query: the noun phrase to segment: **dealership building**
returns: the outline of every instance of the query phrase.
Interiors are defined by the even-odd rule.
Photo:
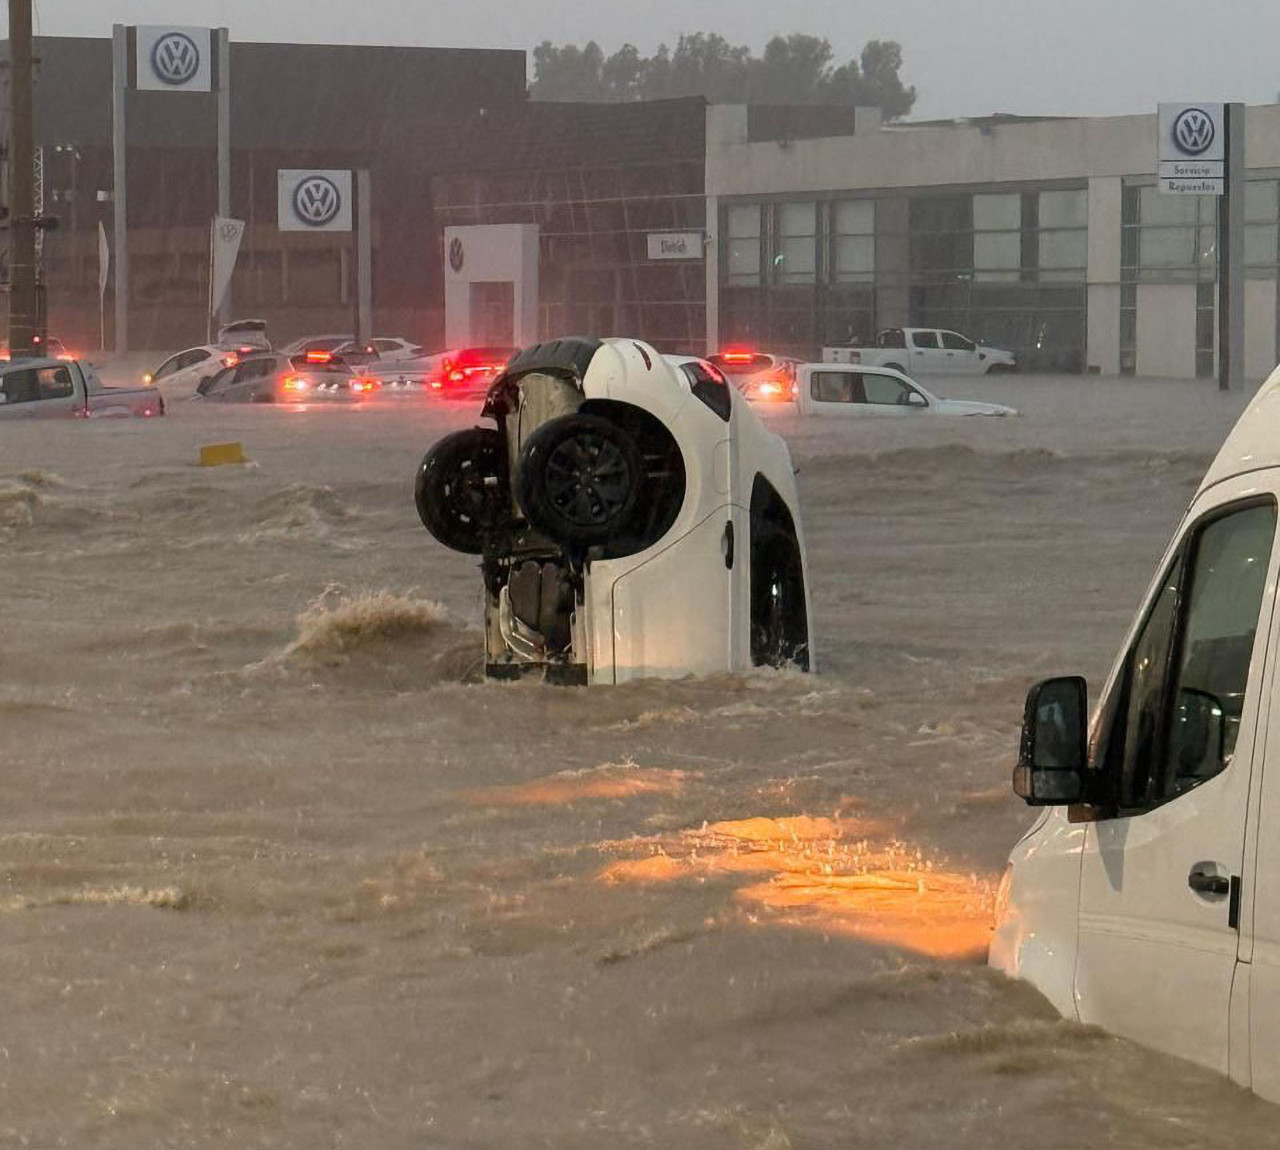
[[[370,171],[374,325],[380,333],[406,335],[435,348],[458,342],[508,343],[567,333],[643,335],[665,350],[698,351],[741,342],[806,358],[830,344],[867,341],[884,326],[941,326],[1012,349],[1027,370],[1196,377],[1216,372],[1217,199],[1161,194],[1156,183],[1156,115],[1066,120],[1002,115],[963,121],[885,124],[867,108],[710,106],[698,98],[615,105],[529,102],[524,52],[231,43],[230,214],[247,224],[230,292],[236,314],[266,318],[277,338],[352,328],[356,259],[351,234],[281,230],[276,192],[279,169],[365,169]],[[130,91],[128,101],[129,340],[134,347],[172,348],[204,341],[211,219],[216,209],[214,98],[206,93]],[[44,212],[60,219],[42,251],[50,331],[81,346],[97,346],[99,327],[99,224],[112,240],[111,40],[39,38],[35,108]],[[1277,361],[1277,275],[1280,270],[1280,106],[1247,111],[1245,209],[1245,375],[1260,379]],[[109,344],[115,296],[109,281],[103,302]]]

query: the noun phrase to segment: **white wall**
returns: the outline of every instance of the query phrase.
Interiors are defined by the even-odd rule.
[[[1250,380],[1264,380],[1277,365],[1276,335],[1277,331],[1277,283],[1273,280],[1247,280],[1245,296],[1245,377]]]
[[[514,286],[514,336],[516,345],[525,346],[538,341],[539,265],[539,233],[537,225],[527,224],[490,225],[449,227],[444,229],[445,339],[450,347],[465,346],[473,342],[471,327],[471,284],[479,282],[511,282]],[[462,244],[463,265],[455,271],[450,262],[450,253],[455,239]]]
[[[1195,378],[1196,344],[1196,286],[1192,284],[1140,284],[1137,288],[1137,375],[1161,378]]]
[[[748,142],[746,109],[734,106],[709,106],[707,124],[706,194],[715,195],[763,194],[1074,180],[1155,174],[1157,131],[1155,115],[1015,122],[985,126],[912,127],[898,124],[864,134],[787,142],[785,147],[775,142]],[[1280,105],[1248,108],[1246,138],[1248,168],[1280,167]]]

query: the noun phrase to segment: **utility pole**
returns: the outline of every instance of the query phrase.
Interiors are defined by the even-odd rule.
[[[39,328],[36,276],[34,171],[32,0],[9,0],[10,104],[9,172],[10,176],[10,277],[9,342],[11,354],[16,355],[33,347]]]

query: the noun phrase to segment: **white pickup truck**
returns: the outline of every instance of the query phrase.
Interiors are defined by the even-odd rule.
[[[91,368],[78,362],[53,359],[22,359],[0,364],[0,419],[153,417],[165,415],[164,399],[156,388],[108,388],[103,385]]]
[[[1012,352],[979,344],[956,332],[933,328],[888,328],[877,333],[874,347],[823,347],[823,362],[881,366],[912,374],[965,374],[980,375],[995,370],[1012,371],[1017,365]]]
[[[1019,414],[1014,408],[982,401],[949,399],[938,396],[895,369],[825,363],[798,365],[795,370],[795,403],[801,415],[833,418],[893,418],[935,416],[1009,416]]]

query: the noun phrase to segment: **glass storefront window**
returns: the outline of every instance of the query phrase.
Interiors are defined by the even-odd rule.
[[[1087,231],[1074,229],[1059,231],[1042,231],[1039,235],[1038,263],[1042,272],[1052,272],[1055,279],[1070,278],[1083,278],[1087,265],[1088,253]],[[1065,272],[1075,273],[1068,277]]]
[[[788,202],[778,206],[778,249],[775,259],[777,282],[792,284],[813,283],[816,278],[816,205],[812,202]]]
[[[729,207],[727,213],[727,279],[729,284],[735,286],[754,286],[760,283],[761,257],[760,251],[761,231],[761,206],[757,204],[736,204]]]
[[[1039,228],[1044,229],[1058,229],[1063,228],[1086,229],[1088,225],[1088,195],[1085,189],[1042,191],[1039,196]]]
[[[832,280],[837,283],[872,282],[875,270],[875,201],[870,199],[838,201],[831,205],[832,251]]]
[[[1022,239],[1020,231],[1006,232],[974,233],[974,276],[976,280],[990,281],[1007,280],[1016,282],[1020,277]]]
[[[975,231],[1018,231],[1021,227],[1021,195],[1017,193],[1010,194],[975,194],[973,198],[973,226]]]

